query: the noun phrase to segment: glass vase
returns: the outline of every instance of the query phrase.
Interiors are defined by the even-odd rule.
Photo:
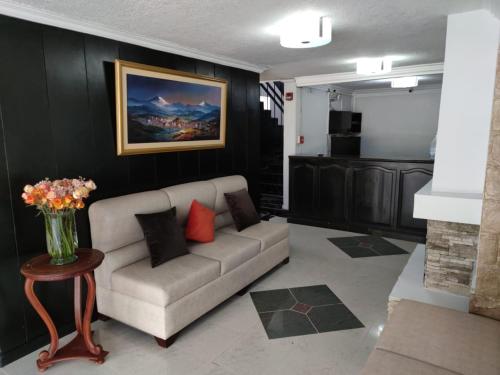
[[[75,255],[75,251],[78,246],[78,241],[76,229],[75,214],[75,210],[62,210],[54,213],[50,212],[43,212],[44,216],[47,246],[47,250],[51,258],[50,263],[56,265],[62,265],[74,262],[77,260],[77,256]]]

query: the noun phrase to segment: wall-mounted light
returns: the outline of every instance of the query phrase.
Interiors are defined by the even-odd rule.
[[[357,68],[357,74],[362,75],[374,75],[387,73],[391,72],[392,68],[392,58],[388,57],[382,57],[378,58],[364,58],[356,60]]]
[[[405,77],[393,78],[391,81],[391,87],[394,88],[406,88],[417,87],[419,82],[418,77],[414,76],[407,76],[409,77]]]
[[[330,17],[320,16],[312,12],[305,12],[301,13],[298,13],[285,19],[280,25],[280,45],[287,48],[310,48],[322,46],[330,43],[332,39],[332,22]]]

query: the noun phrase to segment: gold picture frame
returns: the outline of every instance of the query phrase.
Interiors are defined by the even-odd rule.
[[[227,80],[131,62],[115,59],[117,155],[131,155],[219,148],[225,148],[227,100]]]

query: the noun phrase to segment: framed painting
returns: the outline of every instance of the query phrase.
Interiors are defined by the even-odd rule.
[[[117,155],[127,155],[216,148],[225,147],[227,98],[227,81],[220,79],[119,60],[115,60],[116,101],[117,117]]]

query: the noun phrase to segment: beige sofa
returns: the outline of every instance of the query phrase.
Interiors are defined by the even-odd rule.
[[[383,331],[362,372],[363,375],[486,375],[500,374],[500,322],[488,318],[409,300],[403,300],[395,306]]]
[[[245,287],[279,264],[289,259],[288,224],[262,222],[240,232],[236,231],[223,194],[247,188],[247,182],[241,175],[214,179],[173,186],[155,191],[150,191],[107,199],[93,203],[89,209],[92,245],[106,254],[104,261],[95,272],[97,291],[97,308],[100,314],[110,317],[155,336],[160,345],[167,346],[173,340],[167,340],[190,323]],[[216,226],[215,241],[211,243],[188,243],[189,255],[181,256],[154,268],[150,264],[149,254],[142,231],[134,215],[138,213],[149,213],[163,211],[175,206],[179,222],[184,225],[193,199],[216,211]]]

